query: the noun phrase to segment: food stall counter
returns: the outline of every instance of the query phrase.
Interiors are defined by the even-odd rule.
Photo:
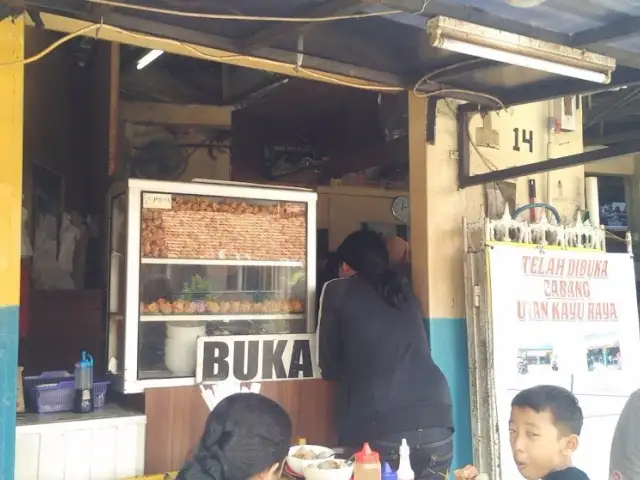
[[[30,413],[17,415],[16,426],[16,445],[15,476],[16,480],[50,480],[52,472],[57,472],[57,478],[125,478],[144,473],[144,459],[146,416],[139,412],[114,405],[107,405],[103,409],[85,414],[66,412],[43,414]]]

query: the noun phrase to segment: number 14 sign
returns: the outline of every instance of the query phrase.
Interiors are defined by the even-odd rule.
[[[529,153],[533,153],[533,131],[517,128],[513,128],[514,136],[514,140],[513,151],[521,151],[521,148],[527,148],[523,146],[528,144]]]

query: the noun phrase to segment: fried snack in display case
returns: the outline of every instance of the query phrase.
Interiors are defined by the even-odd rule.
[[[309,190],[223,182],[191,183],[164,182],[132,179],[128,181],[127,206],[126,298],[125,319],[126,328],[124,353],[109,359],[112,374],[120,378],[123,392],[138,392],[150,387],[193,385],[196,354],[196,341],[199,336],[309,333],[315,330],[314,306],[315,300],[315,230],[316,194]],[[110,270],[119,269],[112,258]],[[109,348],[110,355],[121,350]]]
[[[220,259],[304,262],[306,251],[306,204],[278,202],[258,202],[245,199],[230,199],[199,196],[178,195],[171,198],[171,209],[142,208],[142,237],[141,248],[143,258],[200,259]],[[260,236],[260,242],[256,241],[256,236]],[[210,232],[218,232],[214,237]]]

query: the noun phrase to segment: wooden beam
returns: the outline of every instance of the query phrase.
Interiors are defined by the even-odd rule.
[[[119,134],[119,120],[118,116],[119,106],[120,84],[120,44],[116,43],[111,43],[110,48],[109,88],[109,129],[108,152],[108,175],[112,176],[116,174],[118,169],[119,145],[118,132]]]
[[[591,82],[563,77],[559,77],[556,79],[522,87],[509,89],[509,92],[501,96],[501,99],[507,107],[512,106],[578,94],[584,95],[597,93],[605,89],[612,89],[621,86],[626,86],[631,87],[640,86],[640,71],[626,67],[619,67],[613,74],[611,83],[605,86]]]
[[[636,101],[625,105],[621,107],[616,108],[609,111],[604,114],[600,121],[612,121],[621,120],[627,117],[633,116],[640,115],[640,104]],[[635,121],[639,120],[636,116]],[[589,115],[587,112],[587,118]]]
[[[610,99],[607,104],[598,109],[592,110],[587,112],[586,118],[583,118],[583,130],[584,130],[601,121],[610,113],[614,113],[620,108],[637,99],[640,94],[640,87],[628,91],[623,89],[622,94],[618,95],[616,99]]]
[[[310,80],[375,91],[397,93],[412,87],[413,83],[398,73],[357,66],[357,64],[331,60],[307,54],[304,57],[304,68],[296,68],[296,53],[270,47],[262,49],[259,57],[239,53],[236,42],[231,39],[195,30],[116,13],[111,13],[104,17],[103,24],[43,13],[42,18],[47,29],[61,32],[72,33],[95,24],[96,29],[89,31],[84,35],[98,39],[138,46],[150,49],[159,49],[166,52],[280,74]],[[491,107],[495,106],[494,102],[481,95],[462,91],[452,92],[451,97]],[[425,82],[418,90],[422,93],[430,93],[443,89],[452,88],[445,84],[437,84]]]
[[[230,129],[233,107],[226,107],[207,105],[186,105],[145,102],[120,102],[120,120],[134,123],[151,124],[206,126],[221,129]]]
[[[294,33],[302,33],[320,25],[318,22],[306,23],[294,23],[285,22],[281,23],[275,23],[268,26],[241,40],[240,41],[241,49],[247,51],[254,51],[265,47],[280,37]],[[318,18],[322,17],[353,14],[362,9],[363,0],[328,0],[316,7],[302,13],[302,16]]]
[[[620,133],[606,134],[602,136],[584,136],[584,146],[592,146],[609,145],[633,141],[640,138],[640,130],[630,130],[628,131],[624,131]]]
[[[388,91],[389,87],[400,89],[409,87],[404,79],[399,75],[322,59],[309,55],[305,55],[306,68],[297,69],[295,65],[295,53],[266,47],[261,53],[262,58],[238,54],[235,45],[228,39],[192,30],[114,13],[104,18],[103,27],[85,34],[101,40],[116,42],[151,49],[159,49],[169,53],[213,61],[316,81],[339,84],[347,84],[353,87],[373,90]],[[42,19],[47,29],[67,33],[72,33],[96,23],[57,15],[42,13]]]
[[[23,172],[23,139],[24,119],[23,115],[24,79],[24,22],[21,16],[14,20],[6,19],[0,22],[0,63],[7,68],[0,68],[0,98],[2,102],[0,113],[0,152],[2,152],[2,169],[0,169],[0,221],[3,226],[0,235],[0,250],[2,257],[0,265],[0,348],[3,352],[0,356],[0,369],[3,373],[2,380],[2,402],[0,402],[0,437],[3,459],[0,463],[0,478],[13,478],[15,461],[16,407],[19,323],[20,288],[21,270],[20,264],[21,244]]]
[[[602,26],[579,31],[572,35],[572,40],[571,45],[582,48],[597,46],[604,43],[613,43],[617,40],[636,34],[640,29],[640,17],[636,16],[624,18],[620,20],[608,23]]]
[[[420,98],[408,93],[408,137],[403,140],[407,143],[407,148],[410,176],[409,174],[410,206],[410,221],[411,267],[414,290],[420,301],[424,314],[427,318],[431,312],[429,290],[431,285],[429,276],[431,264],[430,260],[429,237],[429,221],[434,222],[430,214],[430,207],[429,171],[432,167],[427,160],[427,146],[425,122],[427,115],[427,100]],[[435,195],[431,194],[432,200]]]

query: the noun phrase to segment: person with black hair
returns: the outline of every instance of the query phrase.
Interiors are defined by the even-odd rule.
[[[610,480],[640,480],[640,388],[630,395],[625,404],[618,420],[615,431],[613,436],[610,454]]]
[[[341,277],[325,284],[321,295],[318,325],[318,360],[324,379],[337,382],[336,403],[336,421],[341,446],[358,448],[367,442],[397,469],[401,439],[405,437],[411,448],[412,467],[418,479],[442,479],[449,470],[453,453],[453,428],[450,392],[446,379],[431,357],[420,304],[412,290],[409,280],[389,266],[389,255],[383,239],[376,232],[362,230],[350,234],[335,252],[340,263]]]
[[[225,398],[217,404],[207,418],[203,435],[192,458],[186,462],[177,475],[176,480],[279,480],[291,439],[292,425],[289,416],[280,405],[264,396],[252,393],[238,393]]]
[[[528,480],[589,480],[588,476],[581,470],[572,466],[572,456],[578,447],[579,439],[583,424],[583,413],[576,397],[568,389],[551,385],[540,385],[520,391],[511,401],[511,414],[509,422],[509,435],[513,458],[522,476]],[[475,479],[478,473],[474,467],[468,466],[454,473],[456,480]]]
[[[511,405],[511,415],[509,423],[509,433],[513,456],[520,473],[528,480],[588,480],[587,474],[572,466],[572,456],[578,447],[579,439],[583,424],[583,413],[576,397],[568,389],[551,385],[539,385],[519,392],[513,399]]]

